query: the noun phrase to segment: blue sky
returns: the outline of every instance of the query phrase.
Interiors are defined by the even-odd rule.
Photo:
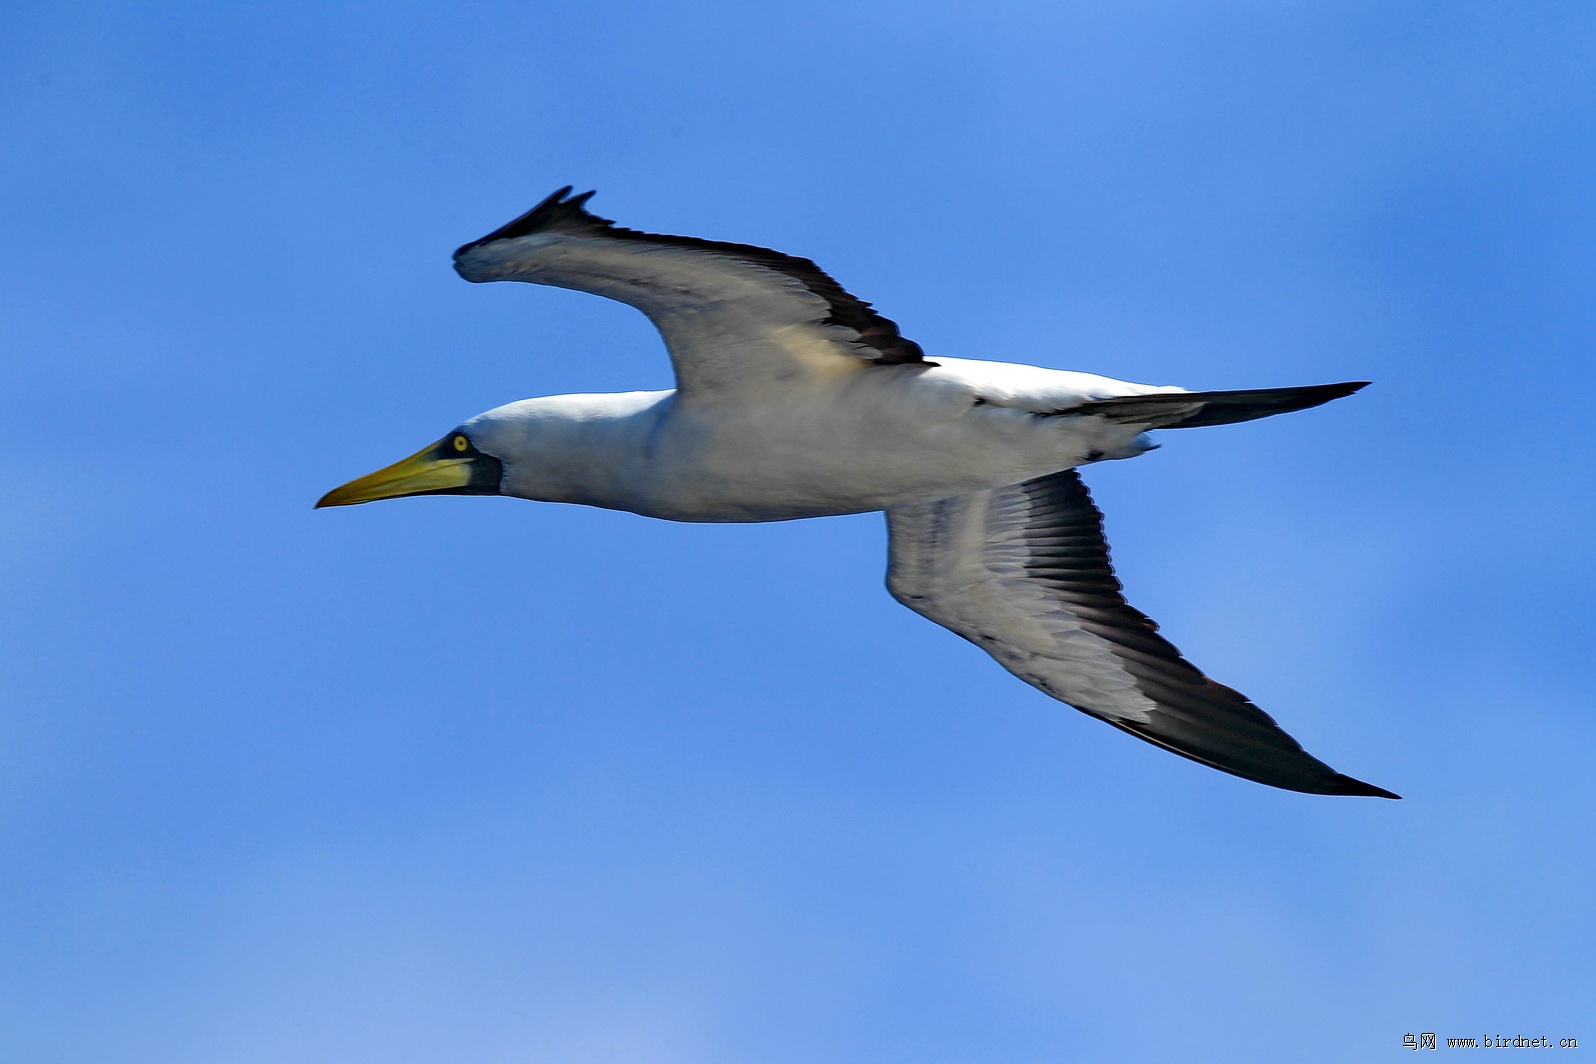
[[[1596,266],[1596,12],[1565,3],[545,4],[19,3],[0,13],[0,399],[10,454],[0,507],[0,1039],[10,1060],[56,1064],[686,1064],[1362,1061],[1397,1058],[1407,1031],[1596,1038],[1596,915],[1592,384]],[[416,450],[477,411],[532,394],[667,386],[668,366],[653,330],[631,309],[572,292],[460,282],[447,255],[567,182],[600,190],[594,209],[629,226],[756,243],[813,257],[928,349],[1206,389],[1374,380],[1332,407],[1243,426],[1164,434],[1162,451],[1089,470],[1128,593],[1197,664],[1249,694],[1334,767],[1405,794],[1400,804],[1276,792],[1178,760],[1050,701],[885,596],[880,517],[704,528],[504,499],[427,498],[313,513],[322,491]]]

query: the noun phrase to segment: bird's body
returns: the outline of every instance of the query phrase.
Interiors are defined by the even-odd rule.
[[[890,534],[889,590],[899,601],[984,648],[1010,671],[1052,697],[1180,755],[1275,787],[1325,794],[1395,795],[1338,773],[1311,756],[1243,695],[1205,677],[1124,600],[1109,564],[1100,516],[1074,468],[1101,460],[1132,457],[1150,448],[1147,430],[1226,424],[1314,406],[1357,390],[1361,384],[1199,393],[1025,365],[925,356],[918,345],[808,261],[762,248],[624,230],[588,213],[567,187],[516,220],[455,252],[456,269],[469,281],[519,280],[570,288],[618,299],[642,310],[662,333],[676,370],[676,390],[557,396],[513,402],[472,418],[430,449],[329,493],[318,505],[340,505],[415,494],[495,494],[596,506],[677,521],[750,523],[885,510]]]
[[[1010,364],[943,358],[935,365],[841,365],[826,373],[749,390],[748,395],[695,397],[674,391],[558,396],[520,401],[475,417],[462,426],[480,450],[493,454],[533,449],[555,458],[507,471],[506,493],[535,500],[580,503],[679,521],[748,523],[885,510],[1012,483],[1102,458],[1128,457],[1146,448],[1139,429],[1099,418],[1057,414],[1092,398],[1170,392],[1089,375]]]

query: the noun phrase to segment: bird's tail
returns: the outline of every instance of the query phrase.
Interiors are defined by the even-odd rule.
[[[1212,426],[1242,422],[1313,407],[1352,394],[1370,382],[1348,382],[1334,384],[1287,388],[1155,394],[1117,397],[1091,401],[1062,412],[1071,415],[1096,415],[1115,422],[1142,425],[1148,428],[1178,428]]]

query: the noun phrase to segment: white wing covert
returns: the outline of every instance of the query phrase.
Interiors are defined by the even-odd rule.
[[[510,223],[455,251],[455,269],[469,281],[516,280],[578,290],[618,300],[642,311],[661,332],[672,359],[680,393],[688,400],[811,374],[884,365],[928,365],[918,345],[900,335],[894,323],[849,293],[811,261],[755,246],[633,231],[588,213],[583,206],[593,192],[572,196],[568,185]]]
[[[1014,485],[887,511],[890,535],[889,590],[903,604],[980,646],[1012,673],[1051,696],[1149,742],[1196,761],[1262,784],[1309,793],[1398,797],[1392,793],[1341,774],[1315,758],[1242,694],[1205,676],[1159,634],[1156,623],[1126,603],[1110,564],[1100,513],[1074,469]]]

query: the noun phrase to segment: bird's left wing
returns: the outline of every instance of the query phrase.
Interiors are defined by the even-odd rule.
[[[711,396],[817,373],[880,365],[925,364],[920,346],[900,335],[895,324],[852,295],[809,260],[754,246],[640,232],[617,227],[583,209],[592,192],[571,196],[567,186],[517,219],[455,251],[455,270],[470,281],[518,280],[589,292],[629,304],[646,314],[664,337],[683,397]]]
[[[1398,797],[1387,791],[1340,774],[1312,756],[1244,695],[1205,676],[1162,637],[1153,621],[1126,603],[1110,564],[1100,514],[1074,469],[1015,485],[887,511],[890,535],[889,590],[900,602],[980,646],[1014,674],[1053,697],[1147,741],[1223,771],[1272,786],[1309,793]]]

